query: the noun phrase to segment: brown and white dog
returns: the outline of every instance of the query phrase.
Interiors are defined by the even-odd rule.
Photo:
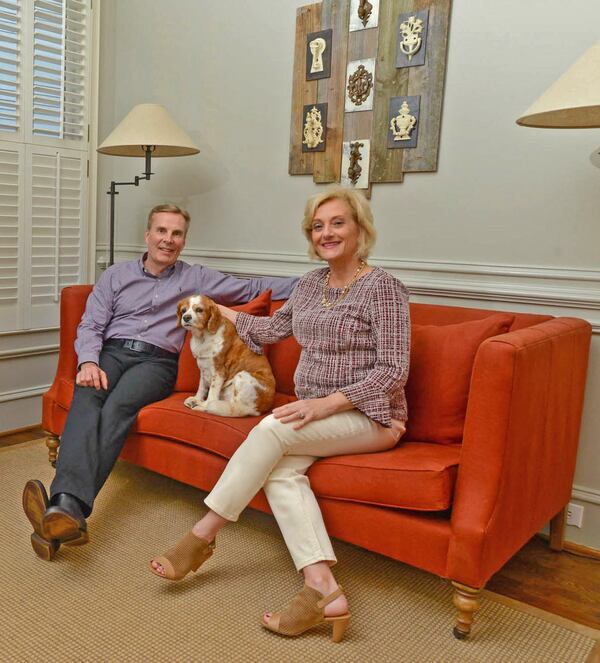
[[[233,324],[223,316],[214,301],[203,295],[195,295],[178,302],[177,312],[179,325],[191,331],[191,350],[200,370],[200,381],[196,395],[185,400],[184,405],[190,408],[222,416],[236,417],[262,414],[272,408],[275,390],[275,380],[266,357],[256,354],[247,347],[239,337]]]

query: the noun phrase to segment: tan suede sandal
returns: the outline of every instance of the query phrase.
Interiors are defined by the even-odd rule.
[[[272,613],[267,625],[262,619],[261,623],[264,627],[276,633],[287,636],[297,636],[316,626],[326,622],[331,622],[333,626],[332,640],[337,643],[342,640],[350,618],[349,612],[341,616],[329,617],[324,616],[324,607],[344,593],[341,586],[325,598],[321,593],[305,584],[303,588],[292,600],[289,606],[280,613]]]
[[[173,547],[166,552],[163,556],[157,557],[152,560],[160,564],[164,570],[164,574],[162,574],[152,567],[152,562],[150,562],[150,569],[156,575],[162,578],[177,581],[182,579],[190,572],[195,572],[205,561],[211,557],[215,548],[215,541],[210,543],[194,534],[191,530]]]

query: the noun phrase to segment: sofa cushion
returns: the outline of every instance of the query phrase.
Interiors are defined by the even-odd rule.
[[[301,352],[301,348],[293,335],[272,345],[265,346],[265,348],[276,382],[276,388],[278,392],[294,396],[295,394],[294,374]],[[271,303],[271,315],[282,306],[286,302],[278,300]]]
[[[393,449],[382,453],[338,456],[319,460],[308,470],[311,483],[317,497],[326,497],[399,508],[429,511],[445,510],[451,505],[460,451],[460,447],[416,442],[404,442]],[[186,408],[182,403],[189,394],[176,393],[165,399],[141,409],[134,429],[136,433],[170,439],[201,448],[225,458],[229,459],[262,417],[229,418],[206,414]],[[275,406],[280,406],[295,399],[287,394],[276,393]]]
[[[406,390],[408,417],[406,439],[447,444],[460,442],[462,438],[472,370],[476,353],[482,342],[490,337],[507,332],[515,316],[508,314],[496,314],[483,319],[442,326],[412,326],[410,369]]]
[[[190,345],[190,332],[188,332],[185,339],[179,359],[178,374],[174,392],[191,392],[196,393],[199,382],[199,370],[196,361],[191,352]],[[231,307],[237,311],[241,311],[258,316],[265,316],[269,314],[271,303],[271,290],[266,290],[254,299],[244,304]]]
[[[420,442],[401,442],[398,446],[388,451],[368,454],[336,456],[318,460],[308,471],[311,486],[317,496],[390,507],[422,511],[441,511],[451,507],[461,447]]]
[[[222,417],[205,413],[185,407],[183,401],[194,393],[175,393],[163,400],[147,406],[141,410],[134,428],[136,432],[175,440],[205,449],[228,459],[247,436],[250,431],[264,416],[240,417]],[[276,393],[274,408],[292,401],[296,398],[283,394]]]

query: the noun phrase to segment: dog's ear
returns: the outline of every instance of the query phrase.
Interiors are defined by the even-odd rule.
[[[183,309],[187,307],[188,302],[188,298],[179,301],[177,305],[177,326],[181,326],[181,322],[182,314]]]
[[[215,303],[206,297],[205,302],[207,310],[207,328],[210,333],[214,334],[218,329],[221,324],[222,320],[222,316],[220,311]]]

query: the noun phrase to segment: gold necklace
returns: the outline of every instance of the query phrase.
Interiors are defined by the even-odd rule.
[[[329,309],[342,301],[346,296],[351,286],[356,280],[364,268],[367,266],[365,261],[361,260],[359,266],[351,279],[342,289],[341,293],[335,301],[330,301],[327,295],[327,291],[329,287],[329,283],[331,274],[331,270],[328,271],[323,283],[322,304],[324,308]]]

